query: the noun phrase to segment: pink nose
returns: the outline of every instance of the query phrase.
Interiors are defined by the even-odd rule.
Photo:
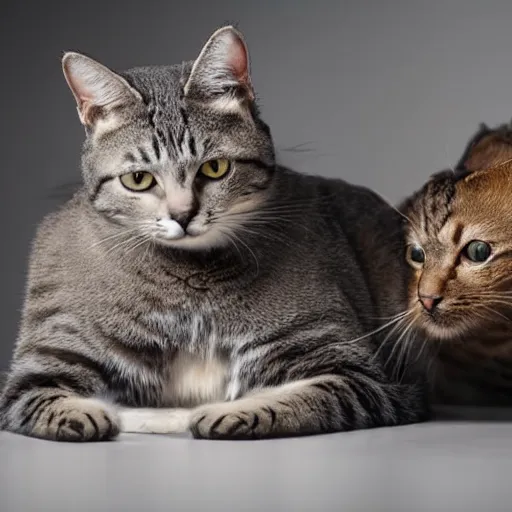
[[[421,295],[420,294],[419,299],[421,303],[427,312],[431,313],[437,306],[440,302],[441,302],[442,298],[441,296],[433,296]]]

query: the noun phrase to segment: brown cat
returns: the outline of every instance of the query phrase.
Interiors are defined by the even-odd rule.
[[[432,388],[434,403],[469,405],[512,405],[512,127],[504,125],[493,130],[483,126],[470,142],[456,169],[436,174],[417,192],[400,206],[407,221],[407,260],[415,271],[409,288],[409,312],[398,322],[404,330],[423,340],[432,357]]]

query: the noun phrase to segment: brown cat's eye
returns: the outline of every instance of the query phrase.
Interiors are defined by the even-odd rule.
[[[462,254],[465,258],[474,263],[482,263],[488,260],[491,255],[492,251],[490,244],[478,240],[474,240],[467,244],[463,250]]]
[[[407,248],[406,257],[407,261],[411,266],[416,267],[422,266],[425,261],[425,254],[423,249],[418,245],[409,245]]]

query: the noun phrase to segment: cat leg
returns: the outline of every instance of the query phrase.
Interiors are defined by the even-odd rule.
[[[360,350],[357,358],[350,346],[322,346],[294,362],[286,358],[275,367],[288,368],[288,382],[256,389],[244,394],[241,398],[231,401],[201,406],[193,411],[190,422],[191,433],[197,438],[220,439],[252,439],[317,434],[403,424],[427,420],[426,400],[422,386],[412,384],[403,386],[391,383],[380,369],[372,364],[369,352],[362,363]],[[271,380],[272,375],[279,375],[270,368],[276,361],[263,358],[252,368],[260,373],[260,380]],[[246,371],[250,364],[240,364]],[[330,369],[324,373],[322,369]]]
[[[102,382],[95,369],[100,367],[84,355],[65,350],[49,349],[27,352],[17,361],[0,398],[0,428],[23,435],[57,441],[100,441],[112,439],[119,433],[119,422],[116,409],[106,402],[92,397],[100,395],[103,390]]]

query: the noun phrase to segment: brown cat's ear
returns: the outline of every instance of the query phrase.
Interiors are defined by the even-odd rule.
[[[190,75],[184,87],[184,94],[188,99],[209,103],[213,106],[225,110],[237,110],[248,103],[254,101],[254,94],[251,82],[249,68],[249,55],[242,34],[229,25],[216,31],[210,38],[203,48],[199,56],[195,61]]]
[[[470,141],[464,153],[456,168],[458,170],[464,170],[468,172],[479,171],[492,168],[511,160],[512,158],[512,130],[507,126],[502,126],[493,130],[488,129],[484,124],[479,131]]]
[[[103,65],[84,55],[73,52],[65,52],[62,61],[62,65],[65,78],[75,98],[80,119],[84,126],[91,127],[99,117],[103,117],[115,108],[141,99],[141,95],[129,85],[126,80]]]

